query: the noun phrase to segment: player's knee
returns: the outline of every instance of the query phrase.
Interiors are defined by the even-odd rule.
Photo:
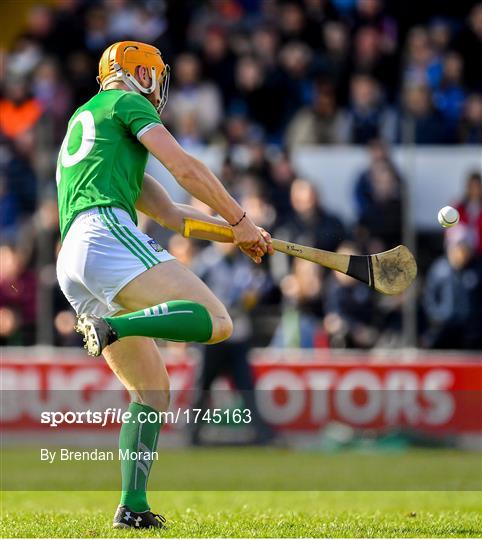
[[[228,339],[232,335],[233,329],[233,324],[232,320],[226,310],[222,315],[212,316],[213,329],[211,338],[208,342],[208,344],[214,344]]]
[[[164,412],[168,410],[170,401],[170,388],[159,390],[148,390],[138,391],[137,393],[141,402],[159,412]]]

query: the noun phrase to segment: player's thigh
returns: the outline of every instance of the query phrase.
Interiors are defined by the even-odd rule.
[[[167,409],[169,402],[169,379],[167,371],[157,346],[153,339],[142,337],[127,337],[112,344],[103,350],[103,354],[109,366],[129,392],[134,400],[149,405],[157,410],[163,411]]]
[[[171,260],[157,265],[139,275],[129,283],[117,294],[115,301],[130,312],[146,308],[164,302],[175,300],[190,300],[204,305],[211,315],[213,323],[213,336],[210,342],[217,342],[230,336],[232,329],[232,322],[224,306],[200,278],[176,260]]]

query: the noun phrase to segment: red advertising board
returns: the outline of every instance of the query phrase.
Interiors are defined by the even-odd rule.
[[[255,379],[256,399],[264,419],[278,429],[314,431],[334,420],[360,429],[402,427],[433,432],[456,433],[482,433],[482,356],[463,356],[421,355],[408,362],[395,358],[374,358],[369,355],[340,354],[329,356],[322,352],[278,351],[257,349],[251,356]],[[46,429],[39,422],[38,410],[62,410],[103,409],[110,407],[125,408],[129,398],[126,392],[122,392],[120,383],[102,360],[92,360],[82,355],[64,356],[62,352],[33,358],[7,352],[3,356],[0,371],[4,396],[2,410],[2,428],[13,430]],[[173,408],[191,406],[198,358],[187,352],[165,354],[173,390]],[[82,427],[74,424],[72,430]]]

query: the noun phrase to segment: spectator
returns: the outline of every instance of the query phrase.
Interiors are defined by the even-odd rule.
[[[305,145],[332,144],[338,142],[341,118],[337,108],[336,100],[333,86],[328,83],[317,85],[311,105],[303,108],[296,114],[287,127],[285,134],[285,144],[292,151],[296,146]]]
[[[262,269],[251,264],[232,243],[213,244],[200,253],[193,265],[194,270],[207,284],[228,310],[234,324],[233,334],[229,340],[222,343],[204,348],[199,388],[201,392],[196,404],[196,408],[205,408],[208,400],[208,393],[215,379],[222,375],[229,375],[235,387],[241,394],[245,406],[251,409],[256,430],[256,442],[266,442],[271,436],[271,432],[260,418],[254,396],[254,381],[248,361],[249,345],[253,330],[248,314],[256,305],[271,286],[269,278]],[[200,441],[201,424],[195,424],[192,433],[192,442],[197,445]]]
[[[238,61],[236,66],[235,81],[236,87],[235,96],[230,106],[231,110],[237,110],[245,114],[250,120],[266,130],[267,134],[276,135],[279,131],[283,115],[280,112],[284,103],[283,94],[281,89],[275,92],[266,82],[266,75],[263,67],[259,60],[252,56],[243,56]]]
[[[201,81],[199,60],[194,55],[186,53],[177,58],[174,65],[174,73],[173,88],[170,95],[166,111],[174,132],[176,135],[180,133],[182,124],[186,124],[186,116],[192,118],[187,122],[197,125],[200,134],[204,140],[208,140],[220,126],[222,115],[222,104],[220,95],[216,87],[209,83]]]
[[[453,134],[451,139],[455,139],[455,132],[463,110],[464,102],[466,98],[466,93],[463,87],[463,61],[459,54],[452,52],[446,55],[443,60],[443,70],[441,82],[437,89],[434,91],[433,100],[435,108],[440,112],[448,128]]]
[[[276,212],[272,205],[267,202],[260,192],[259,186],[254,186],[254,189],[250,191],[246,191],[241,200],[242,205],[246,210],[246,211],[259,226],[271,231],[276,219]]]
[[[18,229],[18,222],[20,213],[18,201],[5,173],[1,169],[0,176],[0,226],[1,236],[0,241],[5,242],[7,241],[14,242]]]
[[[377,138],[382,138],[391,143],[395,137],[395,129],[396,125],[394,113],[384,106],[382,98],[380,86],[372,77],[365,75],[355,75],[352,79],[350,85],[350,104],[347,110],[343,114],[340,138],[344,143],[351,144],[366,144],[371,140]]]
[[[267,187],[269,194],[269,198],[275,208],[278,218],[282,221],[289,220],[292,214],[292,209],[290,199],[291,186],[295,178],[295,173],[289,157],[286,153],[280,153],[271,161],[270,174],[268,180],[269,183]]]
[[[312,348],[326,345],[325,338],[321,324],[322,308],[322,275],[320,267],[302,259],[294,259],[292,273],[285,276],[280,283],[282,294],[282,311],[281,318],[273,336],[270,346],[282,348]]]
[[[36,208],[37,198],[37,176],[34,169],[33,159],[35,155],[35,140],[33,132],[30,130],[18,135],[11,141],[5,156],[5,161],[2,165],[1,169],[5,177],[4,192],[15,200],[10,202],[13,206],[10,210],[15,209],[15,213],[10,215],[10,226],[20,226],[22,222],[32,216]]]
[[[280,121],[279,129],[284,129],[287,123],[299,108],[307,104],[312,101],[313,87],[312,77],[310,77],[310,68],[312,60],[312,55],[310,50],[304,43],[298,42],[291,42],[283,47],[280,52],[280,73],[281,77],[277,85],[284,99],[283,108],[277,113],[281,116]]]
[[[61,78],[59,68],[56,62],[52,60],[46,59],[39,64],[35,71],[33,79],[33,94],[40,104],[44,112],[52,123],[55,144],[60,145],[65,134],[65,125],[72,110],[72,105],[70,89]]]
[[[274,72],[277,66],[277,55],[279,47],[279,36],[277,30],[273,26],[263,25],[257,27],[254,31],[252,36],[253,46],[253,51],[262,64],[264,69],[269,73]]]
[[[239,169],[237,165],[233,161],[233,160],[229,154],[224,158],[219,176],[224,184],[230,192],[234,191],[236,187],[239,173]],[[263,154],[264,157],[264,151]]]
[[[139,4],[135,5],[125,0],[104,0],[104,7],[109,10],[108,28],[109,34],[113,39],[120,41],[126,39],[143,40],[149,42],[154,42],[161,34],[165,29],[165,23],[154,10],[148,9],[148,5]]]
[[[482,256],[482,178],[480,172],[473,172],[467,177],[466,190],[463,199],[455,206],[460,214],[460,222],[467,227],[474,240],[475,251]]]
[[[136,10],[132,3],[127,0],[103,0],[104,7],[109,10],[108,29],[109,34],[115,41],[120,41],[129,37],[133,38],[133,34],[132,30],[136,16]]]
[[[363,284],[344,274],[337,272],[332,272],[327,281],[325,290],[324,313],[323,325],[328,337],[330,346],[336,348],[369,348],[373,346],[377,338],[377,331],[373,323],[374,315],[374,305],[371,290]],[[353,255],[360,254],[352,243],[346,242],[340,245],[338,252]]]
[[[262,179],[263,183],[270,175],[270,162],[267,156],[266,148],[261,140],[253,139],[248,145],[248,153],[249,151],[247,166],[247,172],[255,175]],[[264,187],[264,191],[266,191],[265,185]]]
[[[250,136],[253,130],[253,127],[244,113],[240,111],[233,111],[226,119],[224,125],[223,134],[227,148],[231,147],[246,144],[249,142]]]
[[[104,49],[108,46],[109,42],[108,15],[107,10],[103,7],[99,5],[93,4],[87,12],[85,18],[85,27],[84,46],[90,54],[93,60],[98,60]]]
[[[281,39],[284,44],[293,41],[305,41],[311,47],[318,48],[320,37],[319,32],[315,23],[307,19],[303,8],[297,2],[289,1],[281,4],[279,8],[279,24]]]
[[[159,42],[161,37],[166,29],[166,22],[160,15],[160,10],[156,9],[154,5],[147,2],[136,6],[136,14],[132,31],[132,36],[137,39],[149,42]]]
[[[383,49],[382,33],[374,26],[361,26],[354,37],[354,49],[351,58],[350,72],[357,73],[361,73],[372,76],[385,91],[387,97],[393,100],[395,96],[397,81],[397,66],[392,55],[387,54]]]
[[[38,45],[39,48],[45,53],[50,54],[55,53],[56,49],[58,49],[58,44],[54,40],[53,29],[54,21],[52,9],[48,6],[39,4],[41,5],[34,5],[27,14],[26,29],[24,36]]]
[[[410,85],[404,90],[403,97],[403,105],[398,128],[398,141],[407,144],[415,144],[419,145],[428,144],[443,144],[450,142],[447,127],[443,120],[442,116],[434,109],[432,105],[430,89],[424,85]]]
[[[54,326],[56,335],[55,338],[55,345],[62,347],[79,347],[83,346],[82,339],[74,329],[76,322],[76,316],[72,309],[63,309],[58,311],[54,319]]]
[[[430,326],[423,337],[423,346],[430,348],[444,348],[478,349],[482,348],[482,264],[480,258],[474,254],[474,240],[470,230],[463,225],[459,225],[447,231],[446,244],[446,256],[442,257],[434,262],[429,271],[425,284],[423,300],[423,304]]]
[[[478,92],[482,92],[482,2],[479,2],[472,7],[466,25],[459,34],[457,41],[456,46],[465,60],[466,66],[465,72],[466,82],[469,89]]]
[[[14,44],[6,62],[7,72],[10,78],[22,79],[29,75],[33,71],[40,61],[42,57],[42,52],[41,48],[37,42],[31,38],[26,36],[21,36]]]
[[[403,332],[404,328],[403,317],[403,307],[407,297],[403,294],[401,295],[378,295],[376,304],[375,325],[379,333],[374,347],[384,349],[398,349],[406,346],[406,339]]]
[[[372,173],[374,165],[379,162],[385,162],[392,168],[396,176],[398,182],[400,182],[400,178],[392,161],[387,147],[382,140],[374,139],[368,144],[369,160],[369,166],[359,176],[355,184],[354,191],[354,198],[355,206],[358,218],[369,209],[373,202],[373,182]]]
[[[331,251],[335,250],[345,237],[344,227],[340,219],[323,207],[315,188],[309,181],[298,179],[293,182],[291,189],[291,204],[294,211],[294,215],[292,219],[284,225],[282,237],[288,240],[307,245]]]
[[[361,211],[358,218],[358,229],[359,240],[366,245],[370,238],[380,240],[386,248],[395,246],[400,243],[402,227],[402,212],[401,185],[392,167],[387,161],[377,160],[371,165],[369,180],[369,194]]]
[[[50,276],[47,280],[52,285],[56,284],[55,269],[55,263],[59,238],[58,227],[59,221],[57,200],[46,196],[38,205],[37,209],[30,224],[31,228],[26,231],[26,235],[31,234],[29,244],[34,245],[34,240],[36,240],[36,246],[39,252],[37,256],[44,265],[50,265],[49,269],[45,268],[43,276],[47,278],[47,272],[50,272]]]
[[[225,33],[220,27],[212,27],[207,32],[205,38],[202,43],[202,51],[203,71],[206,79],[214,83],[222,94],[224,106],[228,105],[234,94],[234,73],[235,57],[229,47]]]
[[[322,76],[328,80],[333,82],[341,103],[345,104],[347,97],[347,89],[346,89],[349,70],[349,49],[350,41],[348,27],[340,21],[329,21],[324,24],[322,29],[323,43],[323,50],[320,54],[319,61],[319,70]]]
[[[442,57],[448,49],[452,41],[452,29],[449,21],[441,17],[435,17],[430,23],[428,29],[429,40],[437,56]]]
[[[37,99],[30,96],[28,89],[27,82],[23,79],[11,77],[7,79],[5,90],[5,97],[0,100],[0,132],[7,137],[12,138],[34,128],[40,119],[42,112],[42,107],[40,103]]]
[[[51,31],[52,43],[56,45],[51,54],[57,58],[63,66],[71,56],[82,48],[85,38],[83,15],[84,7],[80,0],[57,0],[55,7],[52,32]],[[58,44],[62,45],[60,48]]]
[[[7,345],[20,344],[33,345],[35,336],[36,306],[36,277],[34,269],[28,267],[26,258],[22,256],[21,251],[8,245],[0,245],[0,259],[2,263],[0,269],[0,344]]]
[[[396,47],[398,34],[397,23],[394,18],[386,14],[382,0],[357,0],[356,11],[354,24],[355,28],[366,27],[368,26],[376,29],[380,36],[380,45],[381,49],[385,54],[389,54],[393,53]]]
[[[482,144],[482,94],[472,94],[467,99],[465,103],[459,128],[459,141],[464,144]]]
[[[306,180],[298,179],[291,184],[290,197],[292,212],[289,217],[282,215],[278,225],[274,230],[274,236],[293,242],[333,251],[338,247],[345,237],[344,227],[339,218],[325,209],[322,205],[314,186]],[[291,259],[284,255],[277,253],[270,258],[272,275],[278,284],[282,278],[288,274],[290,270]]]
[[[92,77],[92,73],[95,69],[95,62],[91,59],[89,55],[82,51],[78,51],[69,56],[67,67],[67,73],[73,98],[73,109],[81,105],[91,98],[98,90],[98,86],[94,77]]]
[[[409,33],[407,40],[405,63],[403,70],[402,81],[402,85],[429,85],[432,89],[438,86],[442,77],[442,66],[440,58],[436,55],[433,47],[430,42],[428,34],[425,28],[419,27],[415,27]]]
[[[252,330],[247,312],[255,306],[262,296],[269,290],[270,284],[269,278],[261,267],[253,266],[232,243],[220,243],[211,245],[201,252],[193,263],[193,267],[198,275],[211,287],[214,293],[220,299],[230,312],[233,319],[235,328],[230,341],[238,343],[244,342],[250,338]]]

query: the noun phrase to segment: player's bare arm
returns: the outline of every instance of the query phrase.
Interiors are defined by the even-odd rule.
[[[233,227],[235,243],[241,247],[250,250],[256,247],[258,257],[266,253],[268,249],[266,241],[261,232],[224,187],[218,178],[200,161],[186,152],[164,126],[159,125],[146,132],[140,139],[142,143],[171,173],[180,185],[195,197],[205,203],[221,216]]]
[[[184,234],[184,219],[196,219],[216,225],[227,226],[229,225],[227,221],[219,217],[209,215],[200,211],[189,205],[180,203],[175,203],[171,198],[163,186],[150,175],[145,172],[142,191],[136,203],[136,208],[164,227],[172,230],[180,234]],[[226,242],[232,242],[225,235],[212,231],[201,231],[193,236],[199,239],[211,241]],[[260,263],[262,254],[260,248],[256,245],[250,248],[239,247],[256,263]],[[267,245],[268,252],[272,254],[271,238],[270,234],[262,228],[258,228]]]

